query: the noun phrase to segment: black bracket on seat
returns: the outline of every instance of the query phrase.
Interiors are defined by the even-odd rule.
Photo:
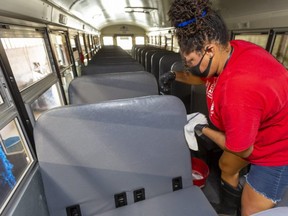
[[[77,205],[73,205],[73,206],[66,207],[66,210],[67,216],[79,216],[83,215],[81,213],[80,205],[78,203]]]
[[[118,208],[124,206],[128,205],[127,204],[127,197],[126,192],[122,192],[122,193],[115,194],[114,197],[115,203],[115,207]]]
[[[176,177],[172,179],[172,187],[173,191],[175,191],[179,190],[183,188],[182,179],[182,177],[180,176],[178,177]]]
[[[138,202],[144,200],[145,200],[145,189],[143,188],[138,189],[133,191],[134,198],[134,202]]]

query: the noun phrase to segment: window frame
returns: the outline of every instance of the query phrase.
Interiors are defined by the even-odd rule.
[[[34,115],[32,119],[31,110],[29,109],[31,101],[35,100],[36,97],[42,94],[47,91],[50,87],[56,83],[60,83],[57,73],[56,65],[54,61],[52,48],[50,45],[48,31],[44,28],[39,29],[15,26],[9,26],[9,29],[0,29],[0,38],[43,38],[45,47],[47,54],[47,62],[52,72],[46,76],[34,83],[20,90],[17,88],[12,87],[15,94],[18,94],[22,97],[18,100],[14,100],[16,105],[21,107],[21,112],[24,113],[26,120],[21,119],[28,124],[29,124],[30,134],[34,133],[32,132],[35,122]],[[16,81],[7,55],[4,48],[1,39],[0,42],[0,50],[3,50],[4,62],[4,66],[9,74],[9,78],[11,82],[15,85]],[[65,96],[60,88],[59,95],[61,99],[61,106],[65,105]]]
[[[2,67],[0,67],[0,72],[1,84],[0,82],[1,89],[5,88],[6,90],[5,91],[7,95],[7,99],[4,100],[4,103],[8,103],[11,104],[4,109],[3,110],[0,106],[0,130],[3,130],[2,129],[13,121],[14,121],[17,129],[17,131],[22,140],[23,146],[26,150],[27,155],[31,159],[31,163],[27,166],[23,172],[8,196],[5,199],[2,206],[0,206],[0,214],[4,211],[10,201],[14,197],[19,193],[20,185],[23,184],[23,180],[27,177],[35,165],[37,161],[36,155],[30,142],[29,137],[25,129],[25,125],[24,125],[17,109],[15,105],[15,101],[12,98],[11,91],[10,91],[4,78]],[[5,85],[8,87],[3,87],[3,85]]]
[[[269,39],[270,29],[251,29],[247,30],[231,30],[231,39],[234,40],[236,39],[236,36],[241,35],[247,35],[251,36],[256,35],[254,36],[261,35],[265,35],[267,36],[267,40],[265,46],[263,48],[267,50],[267,46],[269,42]]]

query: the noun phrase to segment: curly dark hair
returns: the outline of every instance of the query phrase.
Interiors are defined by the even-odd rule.
[[[179,46],[181,52],[187,54],[194,51],[198,52],[202,51],[206,43],[209,43],[213,41],[218,43],[224,46],[226,46],[229,40],[227,28],[224,22],[221,17],[216,11],[212,9],[209,0],[175,0],[171,5],[168,15],[172,25],[175,27],[175,31]],[[187,23],[188,20],[193,22]],[[180,25],[184,22],[184,25]]]

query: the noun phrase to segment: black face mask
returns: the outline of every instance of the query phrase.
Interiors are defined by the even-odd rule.
[[[211,58],[210,59],[207,67],[202,73],[200,70],[200,66],[205,55],[206,54],[206,50],[204,54],[204,55],[203,55],[198,64],[194,66],[189,68],[188,71],[192,73],[194,75],[200,77],[207,77],[210,70],[210,69],[212,62],[213,57]]]

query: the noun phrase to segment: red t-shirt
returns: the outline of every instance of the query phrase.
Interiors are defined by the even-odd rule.
[[[206,81],[207,89],[207,100],[210,120],[217,128],[225,133],[226,139],[226,148],[231,151],[238,152],[248,149],[252,145],[254,145],[254,150],[247,160],[254,164],[270,166],[288,165],[288,72],[277,60],[261,47],[245,41],[236,40],[230,42],[234,49],[229,61],[219,77],[210,78]]]

